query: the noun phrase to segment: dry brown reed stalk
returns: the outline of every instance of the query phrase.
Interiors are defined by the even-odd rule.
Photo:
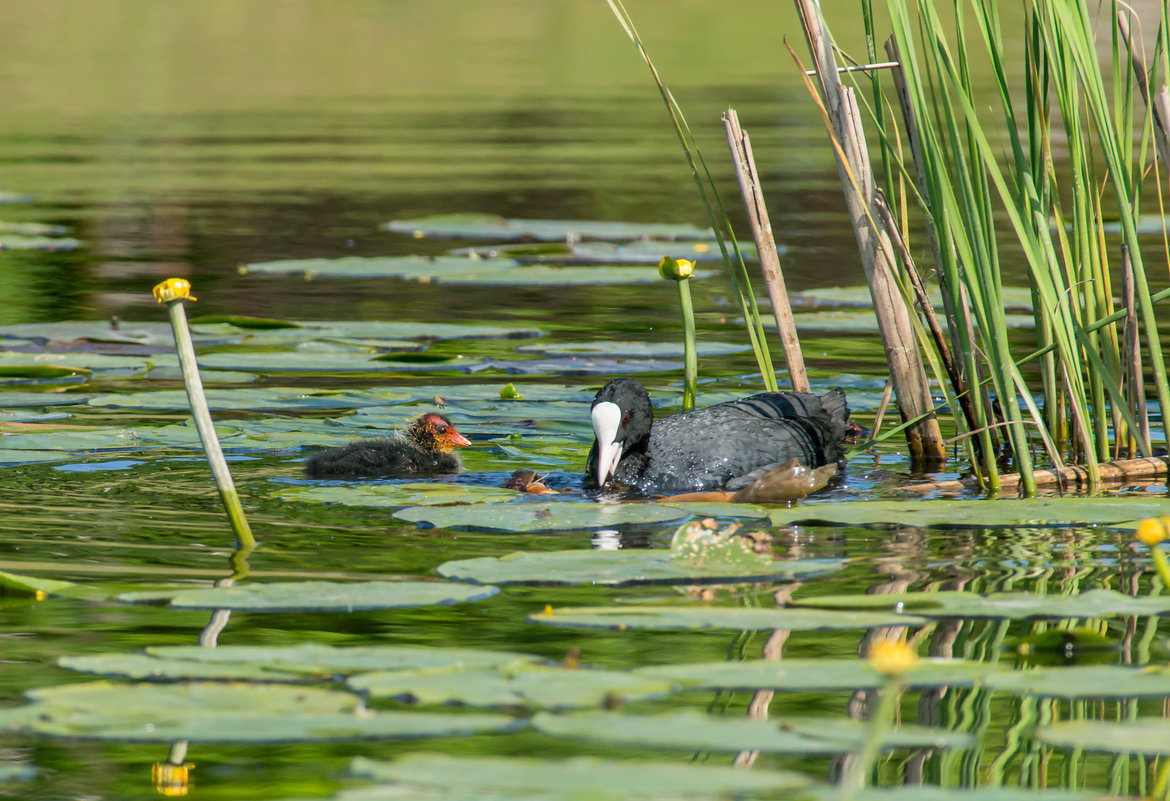
[[[742,129],[735,109],[729,109],[722,116],[734,167],[757,249],[761,269],[767,288],[793,388],[797,391],[808,392],[810,387],[797,332],[767,209],[747,132]]]
[[[1134,481],[1154,480],[1170,475],[1170,457],[1156,456],[1100,463],[1098,467],[1100,484],[1110,485]],[[1085,466],[1072,465],[1057,469],[1035,471],[1033,475],[1038,487],[1059,488],[1062,492],[1073,490],[1083,491],[1092,487],[1089,472]],[[947,481],[918,483],[901,487],[897,491],[920,493],[939,491],[946,492],[964,491],[979,488],[978,480],[973,478]],[[1001,490],[1018,489],[1022,481],[1018,474],[1000,474]]]
[[[815,63],[820,92],[813,95],[817,99],[823,98],[822,112],[827,116],[837,155],[839,173],[872,298],[902,420],[922,419],[905,430],[911,457],[916,462],[945,460],[945,448],[933,406],[924,367],[908,309],[894,279],[892,251],[888,236],[876,222],[875,182],[870,164],[861,118],[854,91],[841,83],[832,48],[815,0],[796,0],[809,48]]]

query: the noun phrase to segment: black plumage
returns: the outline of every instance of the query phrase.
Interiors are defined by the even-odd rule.
[[[446,418],[438,414],[430,413],[416,417],[402,434],[396,437],[364,439],[318,452],[310,456],[305,463],[305,473],[312,478],[355,478],[445,474],[459,472],[462,463],[453,449],[470,444]]]
[[[602,438],[610,436],[621,446],[600,447],[596,438],[587,460],[587,475],[591,483],[606,482],[598,473],[601,460],[618,458],[611,478],[643,494],[696,492],[720,489],[734,491],[748,487],[767,472],[793,458],[811,468],[838,461],[843,453],[849,411],[844,391],[838,388],[822,395],[792,392],[763,393],[654,421],[648,392],[636,379],[624,378],[611,381],[598,392],[593,402],[594,431]],[[617,406],[598,412],[598,406],[607,402]]]

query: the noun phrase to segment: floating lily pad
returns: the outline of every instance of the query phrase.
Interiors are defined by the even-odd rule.
[[[28,695],[33,702],[23,707],[0,711],[0,728],[63,737],[140,742],[168,742],[179,739],[206,742],[317,742],[376,738],[413,738],[464,735],[513,727],[512,718],[496,715],[456,715],[415,712],[374,712],[363,708],[358,697],[350,693],[307,687],[246,683],[119,684],[96,682],[33,690]]]
[[[391,221],[384,226],[387,230],[409,234],[417,238],[428,237],[503,240],[531,239],[552,241],[574,239],[632,240],[649,237],[688,239],[711,239],[711,231],[686,224],[610,222],[605,221],[512,219],[489,214],[460,213]]]
[[[518,353],[536,353],[550,355],[605,355],[615,357],[680,357],[685,352],[682,343],[665,342],[661,343],[618,341],[599,341],[597,342],[564,342],[523,345],[516,348]],[[698,355],[703,356],[726,355],[750,350],[750,346],[741,344],[708,342],[699,342],[696,346]]]
[[[58,661],[58,665],[63,668],[83,673],[94,674],[138,681],[221,680],[250,681],[295,682],[307,680],[305,676],[271,670],[256,664],[222,663],[209,663],[190,660],[157,658],[143,654],[100,654],[85,656],[63,656]]]
[[[512,259],[474,259],[463,257],[445,257],[401,256],[368,258],[352,256],[334,259],[322,258],[272,261],[244,265],[239,268],[240,274],[275,275],[302,274],[309,278],[323,277],[336,278],[391,278],[431,282],[516,269],[520,263]]]
[[[1022,619],[1033,618],[1097,618],[1131,614],[1140,616],[1170,614],[1170,596],[1130,596],[1111,590],[1097,589],[1074,595],[1039,595],[1026,592],[996,593],[985,595],[969,592],[917,592],[881,595],[833,595],[794,599],[791,603],[796,606],[830,609],[875,609],[904,610],[913,614],[934,617]]]
[[[1163,718],[1135,718],[1122,722],[1100,721],[1067,721],[1036,729],[1034,735],[1042,742],[1057,747],[1117,754],[1170,755],[1170,720]]]
[[[283,321],[292,326],[274,330],[246,329],[223,323],[192,326],[194,331],[210,338],[217,336],[252,346],[274,347],[312,341],[352,343],[383,347],[397,340],[411,340],[415,341],[530,338],[540,336],[542,330],[529,326],[511,326],[436,322],[342,320],[338,321]]]
[[[194,646],[152,646],[145,649],[148,655],[164,660],[178,660],[223,665],[257,665],[269,671],[323,677],[378,671],[438,669],[483,669],[521,661],[537,661],[538,657],[515,652],[482,649],[384,645],[370,646],[332,646],[314,643],[305,643],[293,646],[220,646],[213,648]]]
[[[465,276],[448,278],[444,283],[520,286],[589,286],[603,284],[646,284],[659,283],[662,279],[653,267],[593,266],[566,266],[534,265],[521,267],[513,270],[485,273],[472,273]],[[711,276],[711,271],[694,271],[691,281]]]
[[[846,525],[886,524],[917,527],[944,526],[978,527],[1047,524],[1110,524],[1163,514],[1168,510],[1165,500],[1137,497],[1121,498],[1045,497],[1027,499],[989,500],[865,501],[807,505],[774,511],[769,517],[773,525],[785,525],[797,522],[824,522]]]
[[[517,360],[489,360],[476,364],[469,372],[481,371],[490,369],[499,370],[510,374],[567,375],[587,375],[625,373],[625,374],[670,371],[681,369],[682,362],[663,359],[621,359],[592,356],[566,356]]]
[[[279,411],[285,410],[314,411],[344,409],[383,404],[386,400],[366,394],[339,392],[317,389],[290,387],[273,388],[232,387],[208,389],[205,393],[211,410]],[[89,405],[97,407],[175,410],[190,410],[189,401],[184,389],[101,395],[90,399]]]
[[[49,377],[71,373],[110,370],[145,370],[159,362],[172,361],[176,358],[166,353],[151,357],[110,355],[94,352],[30,352],[0,351],[0,375],[39,377]]]
[[[36,768],[28,764],[17,762],[5,762],[0,764],[0,782],[8,782],[25,781],[34,777],[37,772]]]
[[[858,659],[785,659],[779,660],[751,660],[655,666],[640,668],[636,673],[701,688],[720,689],[767,689],[779,691],[836,691],[883,687],[888,680],[866,661]],[[965,687],[983,683],[991,676],[999,676],[1004,669],[997,664],[959,660],[923,659],[901,678],[907,686],[920,688],[946,686]]]
[[[5,410],[0,406],[0,426],[13,423],[43,423],[58,420],[68,419],[71,415],[67,412],[63,411],[49,412],[30,409],[18,410]]]
[[[651,715],[593,711],[568,714],[538,713],[532,720],[533,727],[546,734],[584,739],[590,741],[644,747],[724,752],[755,751],[794,754],[836,753],[859,750],[867,738],[868,728],[864,722],[847,719],[789,717],[767,720],[709,715],[692,709]],[[964,733],[920,726],[900,726],[885,733],[882,742],[883,748],[952,748],[970,745],[972,738]]]
[[[845,630],[892,626],[917,626],[927,622],[925,618],[887,613],[850,611],[846,612],[824,610],[711,607],[701,606],[638,606],[631,605],[611,607],[568,607],[549,610],[528,616],[531,621],[555,625],[583,628],[632,629],[654,629],[658,630],[714,628],[744,630]]]
[[[0,251],[17,250],[65,251],[74,250],[85,245],[82,241],[74,238],[63,237],[11,234],[0,234]]]
[[[62,461],[75,458],[76,454],[65,453],[54,451],[24,450],[14,450],[0,449],[0,465],[6,465],[29,464]]]
[[[52,407],[74,405],[83,405],[94,396],[80,393],[40,392],[0,392],[0,408],[21,408],[41,406]]]
[[[838,287],[836,286],[823,287],[790,293],[790,299],[794,307],[818,307],[822,306],[843,307],[861,307],[872,308],[872,297],[868,285]],[[1005,309],[1030,311],[1032,307],[1031,290],[1025,287],[1004,287],[1001,292]],[[928,290],[933,305],[936,310],[942,309],[942,294],[937,288],[933,287]]]
[[[1017,695],[1063,698],[1117,698],[1170,697],[1170,668],[1163,666],[1136,667],[1113,665],[1080,665],[1064,667],[1045,667],[1000,673],[988,677],[987,685],[992,689]]]
[[[394,513],[395,518],[436,528],[463,528],[520,532],[557,531],[611,527],[620,525],[662,523],[678,520],[687,515],[683,510],[657,504],[641,503],[615,504],[563,502],[547,503],[517,502],[505,504],[483,504],[443,507],[410,507]]]
[[[619,243],[600,241],[575,241],[570,244],[545,242],[537,244],[493,244],[454,249],[447,253],[452,256],[468,256],[474,254],[484,258],[511,258],[526,264],[537,263],[566,265],[583,264],[628,265],[657,265],[662,258],[685,259],[695,262],[722,262],[722,254],[715,241],[671,241],[656,239],[623,242]],[[758,260],[756,248],[752,242],[738,242],[740,251],[746,261]],[[787,249],[780,246],[781,254]]]
[[[515,552],[502,557],[484,557],[447,562],[439,566],[438,573],[445,578],[482,584],[593,584],[619,585],[649,583],[787,580],[836,571],[846,565],[846,560],[818,559],[769,562],[766,567],[754,567],[741,572],[718,565],[710,567],[674,563],[668,550],[570,550],[549,552]]]
[[[777,770],[749,771],[738,768],[665,763],[642,760],[621,761],[582,757],[566,760],[495,757],[463,758],[437,754],[412,754],[389,763],[358,757],[352,764],[351,772],[361,778],[421,787],[439,787],[457,791],[498,792],[558,799],[663,797],[793,791],[809,787],[814,781],[802,774]]]
[[[433,506],[475,503],[497,503],[516,499],[520,495],[515,490],[467,484],[429,483],[410,483],[406,484],[364,484],[360,485],[299,487],[278,491],[275,496],[285,500],[325,503],[335,503],[353,506],[394,507],[421,506]]]
[[[256,611],[359,611],[432,605],[447,605],[460,602],[481,600],[497,593],[497,587],[486,586],[475,588],[453,583],[409,581],[393,582],[361,582],[343,583],[310,581],[306,582],[285,582],[177,591],[170,596],[170,606],[177,608],[200,609],[234,609]],[[129,603],[159,601],[159,592],[145,593],[128,593],[118,596],[118,600]]]
[[[0,221],[0,233],[7,234],[15,234],[23,236],[59,236],[68,232],[68,228],[64,226],[32,222],[22,222]]]
[[[11,595],[41,597],[58,594],[62,591],[77,586],[72,582],[20,575],[12,573],[0,571],[0,595],[7,596]]]
[[[749,503],[717,502],[668,502],[668,504],[698,517],[723,517],[758,520],[766,519],[776,507]]]
[[[868,310],[832,310],[812,312],[801,312],[794,314],[794,322],[799,332],[878,332],[879,328],[873,312]],[[1006,314],[1005,323],[1008,328],[1034,328],[1035,322],[1033,316],[1021,314]],[[776,326],[773,318],[764,318],[765,325]]]
[[[448,369],[465,371],[474,369],[483,363],[459,357],[443,357],[430,363],[389,361],[378,359],[373,354],[345,353],[309,353],[293,351],[263,351],[259,352],[232,351],[214,353],[198,356],[199,368],[239,371],[264,374],[269,373],[368,373],[407,370],[411,371]]]
[[[440,670],[398,671],[362,674],[347,681],[349,687],[377,698],[407,698],[422,705],[455,704],[477,707],[496,707],[519,706],[553,709],[588,707],[668,695],[672,685],[662,680],[635,676],[629,672],[520,664],[489,670]]]

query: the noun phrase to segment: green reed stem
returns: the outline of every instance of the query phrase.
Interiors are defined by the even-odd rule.
[[[192,413],[198,433],[213,474],[219,494],[237,538],[239,550],[246,553],[255,548],[256,542],[246,518],[225,459],[216,435],[201,380],[185,311],[184,298],[167,301],[168,311],[175,339],[176,348]]]
[[[1158,573],[1164,586],[1170,586],[1170,562],[1159,544],[1156,543],[1149,546],[1151,555]]]

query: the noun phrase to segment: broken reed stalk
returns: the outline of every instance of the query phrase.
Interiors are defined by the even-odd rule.
[[[1170,475],[1170,457],[1146,457],[1102,463],[1098,465],[1099,479],[1102,484],[1113,484],[1136,480],[1153,480]],[[1038,487],[1058,487],[1061,491],[1089,489],[1091,482],[1089,471],[1085,466],[1074,465],[1056,469],[1034,471],[1033,476]],[[973,478],[948,481],[928,482],[903,486],[898,490],[914,493],[964,491],[979,488],[978,480]],[[1004,490],[1019,488],[1021,481],[1019,474],[1000,474],[1000,488]]]
[[[774,237],[748,134],[741,128],[737,112],[729,108],[722,116],[733,164],[759,256],[761,270],[765,281],[792,385],[794,390],[804,392],[811,390]]]
[[[175,340],[176,348],[193,417],[222,501],[238,541],[237,557],[242,560],[256,545],[216,435],[201,381],[185,312],[185,301],[190,298],[190,284],[186,280],[173,278],[154,286],[154,295],[159,302],[166,302]]]
[[[905,429],[911,458],[916,462],[945,460],[945,447],[933,406],[922,358],[906,305],[895,282],[889,256],[892,252],[888,236],[876,225],[875,186],[859,110],[854,92],[841,83],[831,45],[816,0],[796,0],[808,46],[815,62],[820,92],[839,150],[835,148],[839,173],[872,298],[902,419],[920,421]]]
[[[1170,132],[1166,129],[1167,121],[1170,117],[1170,91],[1164,83],[1155,97],[1151,96],[1145,60],[1140,48],[1140,41],[1136,49],[1131,39],[1129,21],[1130,9],[1120,7],[1117,12],[1117,23],[1119,32],[1131,58],[1134,76],[1141,96],[1153,118],[1155,129],[1154,139],[1157,151],[1165,166],[1170,170]]]

